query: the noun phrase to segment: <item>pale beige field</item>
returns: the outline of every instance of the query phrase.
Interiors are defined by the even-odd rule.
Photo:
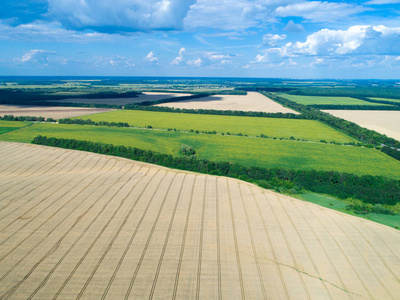
[[[285,113],[291,113],[298,114],[298,113],[275,102],[261,94],[256,92],[248,92],[248,95],[217,95],[208,97],[177,102],[171,102],[157,105],[161,106],[190,109],[203,109],[226,110],[251,111],[259,111],[272,113],[276,113],[280,112]]]
[[[372,111],[364,110],[360,111],[352,110],[325,110],[323,111],[333,115],[340,118],[353,122],[359,125],[368,129],[373,130],[391,137],[400,141],[400,111]]]
[[[129,160],[76,151],[25,144],[0,142],[0,299],[251,299],[398,299],[400,288],[400,231],[388,227],[274,193],[237,180],[173,170]]]
[[[177,97],[188,96],[192,94],[176,93],[171,93],[149,92],[143,92],[143,94],[137,96],[139,97],[117,98],[94,99],[76,98],[69,98],[61,100],[56,100],[54,101],[66,102],[77,103],[94,104],[92,103],[99,104],[105,104],[124,105],[132,103],[138,103],[146,101],[155,101]]]
[[[97,113],[109,111],[113,109],[93,108],[71,107],[47,106],[36,106],[14,105],[0,105],[0,116],[8,115],[21,116],[32,116],[48,118],[50,117],[56,119],[73,117]]]

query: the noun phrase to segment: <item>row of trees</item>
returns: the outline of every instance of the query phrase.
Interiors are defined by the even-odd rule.
[[[315,104],[311,105],[308,105],[314,108],[326,110],[371,110],[390,111],[400,111],[400,106],[396,105],[347,105],[327,104]]]
[[[8,115],[4,115],[2,118],[0,115],[0,120],[11,121],[19,121],[38,122],[56,122],[56,120],[52,118],[47,118],[47,119],[43,117],[29,116],[20,116]]]
[[[217,115],[240,116],[260,117],[269,118],[275,118],[298,119],[306,119],[301,114],[285,113],[271,113],[256,111],[247,111],[225,110],[201,109],[183,109],[170,107],[154,106],[144,106],[136,104],[130,104],[125,106],[125,109],[135,110],[150,111],[166,112],[179,113],[204,114],[211,115]]]
[[[74,119],[66,118],[64,119],[60,119],[59,122],[61,124],[68,124],[87,125],[101,126],[114,127],[130,127],[130,125],[128,123],[124,122],[111,122],[103,121],[97,122],[93,121],[90,119],[84,119],[86,120],[80,119]]]
[[[202,159],[196,159],[192,154],[191,156],[173,157],[172,155],[162,154],[148,150],[144,150],[132,147],[120,146],[116,146],[108,144],[70,139],[60,139],[37,136],[32,143],[37,144],[86,151],[103,154],[117,156],[164,166],[179,169],[209,174],[226,176],[240,179],[255,183],[265,188],[296,190],[306,189],[310,191],[332,195],[343,199],[353,197],[372,204],[383,204],[394,205],[400,201],[400,181],[378,176],[358,176],[351,174],[333,172],[309,170],[303,170],[271,169],[256,167],[246,167],[239,164],[226,162],[218,162]],[[184,145],[185,150],[189,149]]]

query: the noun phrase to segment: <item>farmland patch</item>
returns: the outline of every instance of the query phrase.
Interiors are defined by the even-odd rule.
[[[195,149],[197,157],[217,161],[237,162],[246,166],[257,166],[269,168],[275,167],[289,169],[321,170],[353,173],[359,175],[379,175],[394,178],[400,178],[400,162],[375,149],[317,143],[232,136],[221,136],[202,134],[126,128],[117,128],[55,124],[35,124],[27,128],[1,135],[0,140],[7,141],[30,142],[38,135],[60,138],[74,139],[108,143],[115,145],[125,145],[167,154],[178,155],[182,144],[189,145]]]
[[[202,98],[176,102],[172,102],[156,105],[159,106],[190,109],[204,109],[227,110],[250,111],[258,111],[274,113],[290,113],[299,114],[295,111],[284,107],[261,94],[256,92],[248,92],[247,95],[216,95]]]

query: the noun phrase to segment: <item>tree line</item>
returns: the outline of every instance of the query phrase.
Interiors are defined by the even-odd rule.
[[[378,176],[363,175],[359,176],[352,174],[329,171],[303,170],[292,170],[275,168],[247,167],[235,163],[225,162],[216,162],[204,159],[198,159],[193,156],[189,157],[185,156],[177,157],[148,150],[144,150],[133,147],[111,145],[97,142],[83,141],[72,139],[66,139],[48,138],[44,136],[37,136],[31,143],[36,144],[86,151],[102,154],[117,156],[150,163],[172,168],[191,171],[208,174],[232,177],[258,184],[265,188],[295,192],[303,189],[318,193],[324,193],[344,199],[349,198],[356,198],[366,203],[394,205],[400,201],[400,181]]]
[[[4,115],[2,118],[0,115],[0,120],[9,121],[19,121],[38,122],[57,122],[55,119],[51,118],[46,118],[39,116],[40,117],[32,116],[20,116],[8,115]]]
[[[400,106],[392,105],[350,105],[330,104],[312,104],[307,106],[323,110],[370,110],[389,111],[400,111]]]
[[[59,124],[68,124],[87,125],[101,126],[114,127],[131,127],[128,123],[124,122],[111,122],[103,121],[97,122],[93,121],[90,119],[84,119],[86,120],[80,119],[76,119],[64,118],[66,119],[61,119],[59,120]]]
[[[183,109],[170,107],[154,106],[144,106],[136,104],[130,104],[125,106],[125,109],[133,110],[150,111],[164,112],[179,113],[202,114],[211,115],[216,115],[239,116],[260,117],[269,118],[275,118],[298,119],[305,119],[305,117],[300,114],[286,113],[271,113],[256,111],[247,111],[225,110],[201,109]]]

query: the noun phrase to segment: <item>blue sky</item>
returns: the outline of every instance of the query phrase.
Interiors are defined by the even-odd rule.
[[[334,1],[250,0],[1,0],[0,7],[0,75],[150,76],[178,76],[291,78],[380,79],[400,79],[400,0]]]

